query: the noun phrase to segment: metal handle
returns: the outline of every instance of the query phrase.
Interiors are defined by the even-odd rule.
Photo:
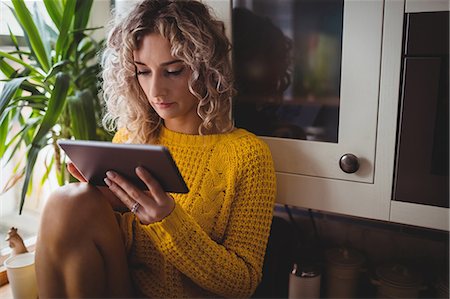
[[[359,162],[358,158],[354,155],[350,153],[346,153],[341,157],[339,161],[339,165],[342,170],[343,171],[347,173],[354,173],[358,170],[360,165]]]

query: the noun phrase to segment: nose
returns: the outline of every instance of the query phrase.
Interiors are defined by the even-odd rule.
[[[167,85],[166,81],[164,77],[159,75],[153,75],[150,80],[149,93],[152,98],[156,98],[164,96],[167,94]]]

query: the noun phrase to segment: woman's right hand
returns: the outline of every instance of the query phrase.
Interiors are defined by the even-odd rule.
[[[67,162],[67,169],[71,175],[77,179],[81,182],[87,182],[87,181],[81,173],[72,162]]]

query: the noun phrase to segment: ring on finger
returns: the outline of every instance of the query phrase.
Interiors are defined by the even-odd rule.
[[[138,202],[135,202],[130,210],[132,213],[136,214],[137,210],[139,209],[140,205]]]

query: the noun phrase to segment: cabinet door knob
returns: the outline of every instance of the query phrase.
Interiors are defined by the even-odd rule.
[[[343,171],[347,173],[354,173],[358,170],[360,165],[359,162],[358,158],[354,155],[350,153],[346,153],[341,157],[339,161],[339,165],[342,170]]]

